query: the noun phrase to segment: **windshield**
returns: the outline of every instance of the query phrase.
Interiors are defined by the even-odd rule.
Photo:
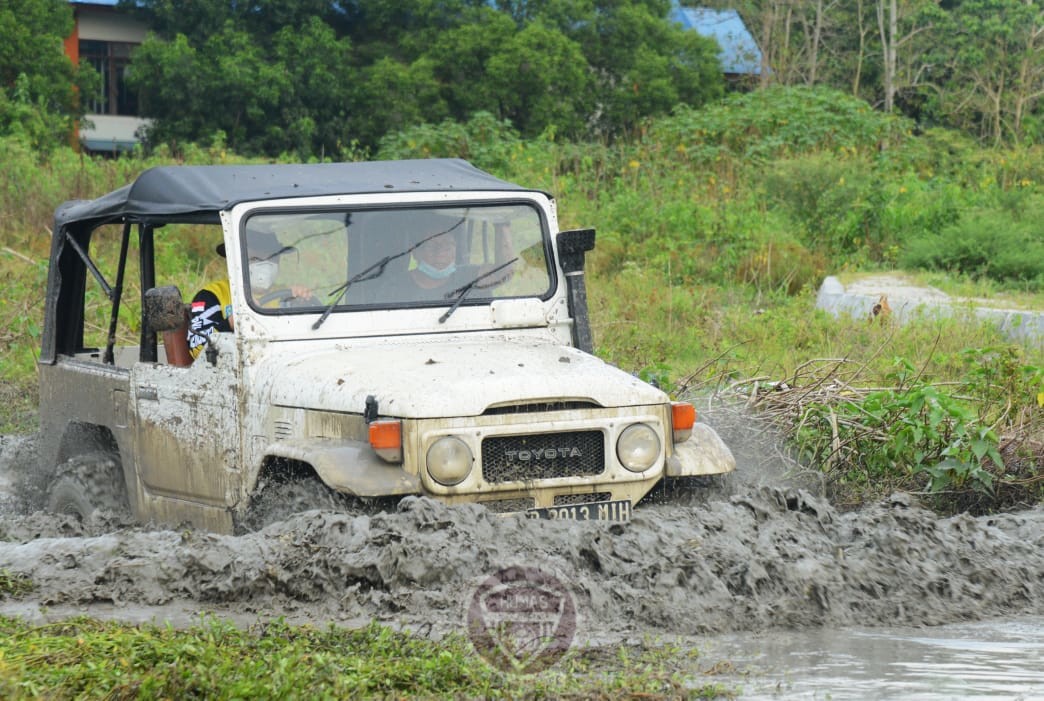
[[[384,308],[486,304],[493,299],[517,297],[546,297],[551,293],[553,280],[547,260],[544,227],[538,210],[529,203],[464,206],[460,207],[346,210],[257,213],[244,220],[244,236],[248,265],[246,284],[254,308],[269,313],[325,313],[351,308]]]

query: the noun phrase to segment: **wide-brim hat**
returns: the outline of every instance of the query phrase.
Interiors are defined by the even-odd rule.
[[[269,232],[251,230],[247,229],[247,246],[250,257],[265,260],[273,259],[285,254],[298,251],[295,247],[283,245],[275,235]],[[225,244],[221,243],[216,246],[216,251],[222,258],[226,256]]]

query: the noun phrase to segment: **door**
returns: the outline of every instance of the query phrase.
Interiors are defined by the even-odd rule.
[[[198,511],[200,506],[226,510],[238,502],[241,479],[240,419],[238,397],[240,389],[235,346],[231,334],[213,334],[219,350],[216,363],[212,364],[203,357],[189,367],[181,368],[163,364],[137,363],[131,371],[131,388],[139,474],[146,501],[174,500],[196,504],[185,509]],[[177,505],[165,504],[161,510],[168,512]]]

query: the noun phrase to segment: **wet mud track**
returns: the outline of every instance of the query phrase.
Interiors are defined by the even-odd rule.
[[[0,513],[0,570],[30,578],[35,589],[23,598],[0,600],[0,612],[39,618],[79,613],[133,620],[168,619],[213,612],[245,620],[281,616],[292,622],[353,624],[373,619],[437,634],[461,629],[466,599],[481,581],[500,568],[522,564],[552,573],[574,594],[583,634],[601,639],[648,634],[692,634],[821,626],[928,625],[1014,614],[1044,614],[1044,509],[992,516],[941,518],[919,507],[912,496],[900,494],[854,513],[841,513],[825,500],[804,490],[748,485],[733,492],[684,491],[659,503],[641,504],[627,523],[543,521],[493,514],[478,506],[449,507],[425,498],[407,498],[391,513],[357,514],[311,511],[241,536],[221,536],[189,529],[165,530],[105,522],[88,525],[46,513]]]

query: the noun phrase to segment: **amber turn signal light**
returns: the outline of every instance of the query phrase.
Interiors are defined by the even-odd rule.
[[[402,433],[401,420],[374,420],[369,425],[369,443],[378,456],[388,462],[397,463],[402,461]]]
[[[671,406],[672,410],[672,421],[673,439],[675,443],[685,442],[691,436],[692,430],[696,420],[696,411],[692,404],[685,402],[673,402]]]

